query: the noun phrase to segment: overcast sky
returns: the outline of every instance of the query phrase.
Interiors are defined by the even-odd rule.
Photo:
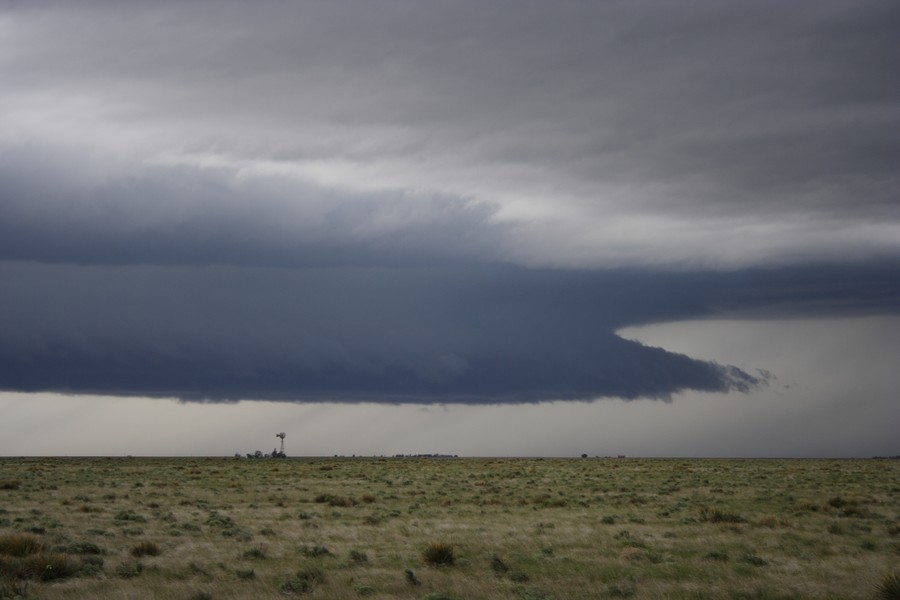
[[[894,1],[698,2],[439,2],[336,0],[327,2],[8,2],[0,5],[0,332],[0,454],[225,454],[266,446],[271,433],[286,430],[299,454],[437,452],[464,454],[597,454],[791,456],[900,454],[888,423],[900,422],[900,346],[900,145],[900,6]],[[97,441],[96,430],[131,431],[134,423],[153,423],[134,436]]]

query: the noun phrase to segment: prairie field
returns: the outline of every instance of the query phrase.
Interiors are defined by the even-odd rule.
[[[83,599],[134,599],[353,598],[558,600],[606,598],[745,599],[898,598],[900,562],[900,460],[583,459],[355,458],[287,459],[163,458],[0,458],[0,598]]]

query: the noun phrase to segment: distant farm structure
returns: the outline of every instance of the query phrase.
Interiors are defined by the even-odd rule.
[[[287,458],[284,448],[284,440],[286,436],[286,432],[282,432],[275,434],[275,437],[280,438],[280,449],[276,447],[271,453],[263,453],[262,451],[258,450],[252,453],[246,453],[246,458],[250,459]],[[234,458],[241,458],[240,454],[236,453]]]

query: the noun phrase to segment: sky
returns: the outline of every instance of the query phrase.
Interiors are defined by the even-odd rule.
[[[77,3],[40,1],[0,3],[0,415],[0,455],[227,455],[268,448],[284,430],[288,455],[444,453],[474,456],[863,456],[900,454],[893,425],[900,422],[900,83],[899,6],[894,0],[764,2],[369,1]]]

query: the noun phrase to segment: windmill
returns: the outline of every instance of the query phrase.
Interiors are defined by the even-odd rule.
[[[284,456],[284,439],[287,435],[283,432],[279,433],[275,436],[281,439],[281,443],[280,454]]]

